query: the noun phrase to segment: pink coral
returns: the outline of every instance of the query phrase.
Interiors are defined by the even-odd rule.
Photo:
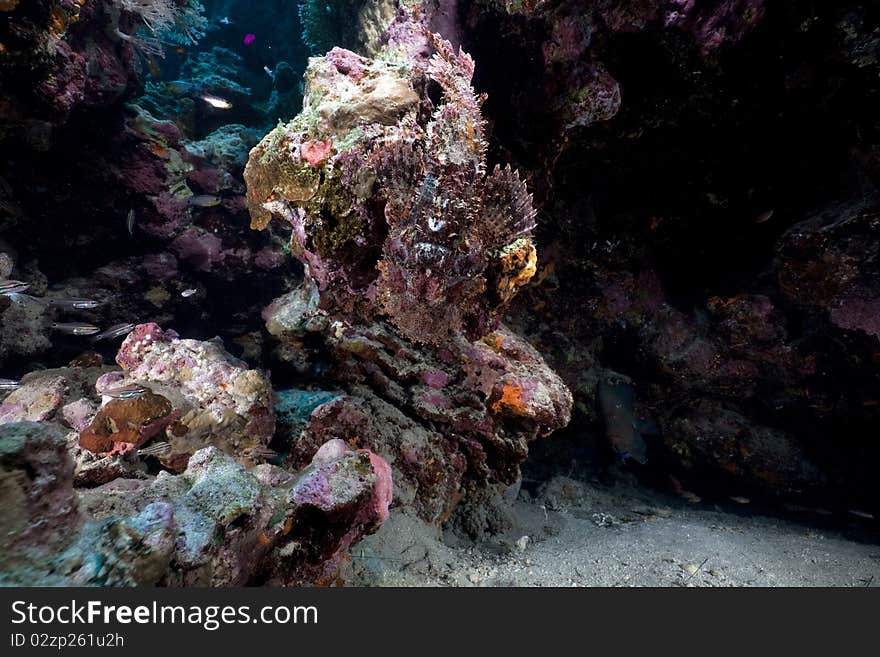
[[[871,299],[847,298],[837,307],[831,310],[830,316],[832,321],[839,327],[850,330],[859,330],[870,335],[880,337],[880,298]]]
[[[355,82],[359,82],[364,75],[365,69],[364,63],[361,57],[350,51],[337,47],[335,47],[325,55],[325,59],[330,63],[341,73],[347,76]]]
[[[393,489],[392,474],[390,466],[383,458],[368,450],[359,450],[360,453],[366,452],[369,456],[370,461],[376,480],[374,487],[374,523],[381,524],[387,520],[389,513],[389,509],[393,495]]]
[[[196,226],[190,226],[169,245],[169,249],[181,260],[186,262],[196,269],[203,271],[211,271],[217,264],[222,262],[226,256],[221,239],[216,235]]]
[[[332,152],[333,144],[331,140],[325,141],[306,141],[301,146],[301,157],[306,161],[314,168],[319,168],[328,160]]]
[[[177,397],[182,396],[187,402],[188,418],[182,418],[186,435],[214,433],[214,444],[227,443],[230,451],[244,458],[258,455],[260,448],[268,444],[272,437],[275,425],[271,385],[263,372],[247,368],[247,364],[232,357],[217,342],[180,339],[174,331],[164,331],[154,323],[138,325],[123,343],[117,356],[117,363],[124,369],[128,380],[150,385],[154,383],[173,387]],[[192,446],[191,438],[181,449],[185,455]]]

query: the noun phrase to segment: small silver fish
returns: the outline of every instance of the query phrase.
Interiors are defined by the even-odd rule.
[[[849,509],[848,513],[856,517],[864,519],[873,519],[876,517],[871,513],[855,509]]]
[[[278,456],[278,452],[267,447],[263,446],[259,446],[247,450],[247,454],[253,458],[257,458],[270,459],[274,458]]]
[[[275,78],[275,72],[268,66],[264,66],[264,70],[270,78],[274,80]]]
[[[20,306],[32,305],[44,305],[44,300],[33,296],[18,292],[13,292],[5,294],[10,300]]]
[[[98,301],[86,299],[53,299],[49,299],[49,304],[62,308],[69,309],[92,309],[97,307],[101,304]]]
[[[0,379],[0,391],[12,391],[17,389],[21,386],[21,382],[16,380],[8,379]]]
[[[97,341],[116,338],[130,333],[136,326],[132,323],[123,323],[114,325],[93,337],[93,341]]]
[[[184,298],[188,298],[194,296],[199,291],[195,288],[192,288],[185,290],[180,294]]]
[[[138,449],[138,455],[143,456],[161,456],[171,451],[172,449],[171,445],[167,442],[158,442],[146,448]]]
[[[4,213],[15,218],[20,218],[24,217],[24,211],[16,204],[10,200],[6,199],[0,199],[0,212]]]
[[[226,17],[219,19],[219,23],[223,25],[230,25],[235,24],[227,17]]]
[[[233,105],[227,100],[216,96],[210,95],[205,95],[207,96],[202,96],[202,100],[215,109],[226,110],[232,109]]]
[[[135,210],[131,209],[127,215],[125,224],[127,231],[131,237],[133,237],[135,224],[136,220]]]
[[[196,195],[198,196],[193,196],[188,199],[188,205],[195,207],[206,208],[214,207],[218,205],[223,201],[221,197],[209,195]]]
[[[78,323],[52,323],[51,328],[62,333],[66,333],[71,335],[82,336],[94,335],[100,331],[99,327],[90,324]]]
[[[117,388],[114,388],[102,391],[102,395],[115,399],[131,399],[139,397],[149,392],[148,388],[135,384],[131,384]]]
[[[29,284],[21,281],[11,280],[0,281],[0,295],[14,294],[23,292],[30,288]]]
[[[765,223],[773,217],[774,213],[774,209],[770,209],[755,217],[754,223],[758,224]]]
[[[196,88],[194,84],[184,81],[177,80],[169,82],[165,85],[165,90],[166,92],[178,95],[182,95],[193,92]]]

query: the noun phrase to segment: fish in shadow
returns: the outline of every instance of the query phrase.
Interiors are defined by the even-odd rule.
[[[629,378],[606,369],[601,375],[597,386],[596,403],[605,438],[617,457],[623,462],[631,460],[643,465],[647,463],[649,456],[649,441],[660,433],[656,424],[648,415],[637,412],[635,387]]]

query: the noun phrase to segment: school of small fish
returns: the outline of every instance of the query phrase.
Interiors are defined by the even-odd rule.
[[[31,287],[27,282],[11,280],[0,280],[0,296],[6,296],[16,304],[36,304],[56,307],[63,310],[89,310],[97,308],[101,305],[99,301],[93,299],[77,298],[37,298],[23,293]],[[52,322],[50,328],[60,333],[76,336],[93,336],[92,341],[107,340],[117,338],[128,334],[135,328],[135,323],[123,323],[114,325],[103,331],[99,327],[89,323],[77,322]]]

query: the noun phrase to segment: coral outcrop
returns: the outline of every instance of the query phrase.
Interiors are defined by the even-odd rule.
[[[263,373],[248,368],[245,363],[233,358],[217,343],[180,339],[174,331],[163,331],[154,324],[139,325],[125,340],[116,359],[125,376],[109,375],[98,382],[99,392],[142,386],[150,392],[130,399],[115,400],[104,406],[144,403],[146,399],[160,400],[162,391],[175,399],[175,404],[166,400],[160,407],[166,412],[151,411],[149,419],[151,424],[160,416],[167,420],[169,449],[160,459],[168,466],[184,465],[191,454],[208,445],[213,445],[247,463],[262,461],[263,451],[275,433],[271,385]],[[127,442],[141,443],[148,438],[141,433],[141,439]]]
[[[430,522],[442,522],[467,497],[472,534],[490,528],[484,505],[505,486],[516,481],[530,441],[567,424],[571,406],[570,392],[533,348],[499,324],[504,307],[536,271],[537,253],[531,238],[536,216],[525,183],[510,167],[487,169],[485,127],[480,108],[484,99],[471,88],[474,60],[441,38],[412,25],[409,38],[431,44],[436,53],[429,59],[409,58],[407,50],[394,44],[373,60],[339,48],[311,61],[307,74],[303,113],[270,133],[252,152],[245,173],[253,226],[264,229],[274,216],[293,226],[291,252],[306,265],[306,279],[298,289],[273,303],[264,314],[270,332],[283,342],[280,352],[287,361],[308,362],[297,345],[317,341],[330,355],[332,379],[347,385],[346,396],[314,411],[305,439],[295,442],[292,458],[298,463],[308,459],[327,434],[368,446],[391,459],[408,503]],[[443,96],[438,103],[430,101],[429,89],[436,84]]]
[[[401,527],[455,525],[476,536],[505,526],[504,498],[555,467],[569,476],[613,478],[620,469],[685,496],[753,499],[876,516],[880,364],[880,155],[876,117],[880,86],[880,15],[872,3],[745,0],[395,0],[310,2],[202,0],[8,0],[0,4],[0,497],[10,512],[2,521],[0,560],[3,582],[115,584],[328,583],[350,545],[383,521],[391,504]]]
[[[392,497],[391,469],[384,460],[368,449],[356,449],[339,440],[325,440],[300,467],[285,469],[265,462],[274,454],[265,448],[275,429],[271,385],[262,375],[229,356],[217,343],[182,339],[151,324],[136,327],[121,348],[117,359],[124,370],[105,367],[73,367],[30,374],[0,405],[0,497],[10,513],[4,515],[0,565],[0,582],[8,584],[87,585],[240,585],[249,583],[298,584],[330,583],[352,544],[384,523]]]
[[[366,532],[374,531],[386,518],[392,487],[387,464],[370,452],[352,450],[343,444],[330,443],[317,452],[313,463],[297,476],[269,464],[247,469],[213,446],[197,452],[180,475],[163,474],[143,480],[119,479],[100,487],[76,492],[73,487],[73,467],[63,433],[52,425],[24,422],[0,425],[0,499],[9,512],[3,515],[0,551],[0,582],[7,585],[149,586],[224,586],[264,583],[279,585],[329,583],[347,548]]]

